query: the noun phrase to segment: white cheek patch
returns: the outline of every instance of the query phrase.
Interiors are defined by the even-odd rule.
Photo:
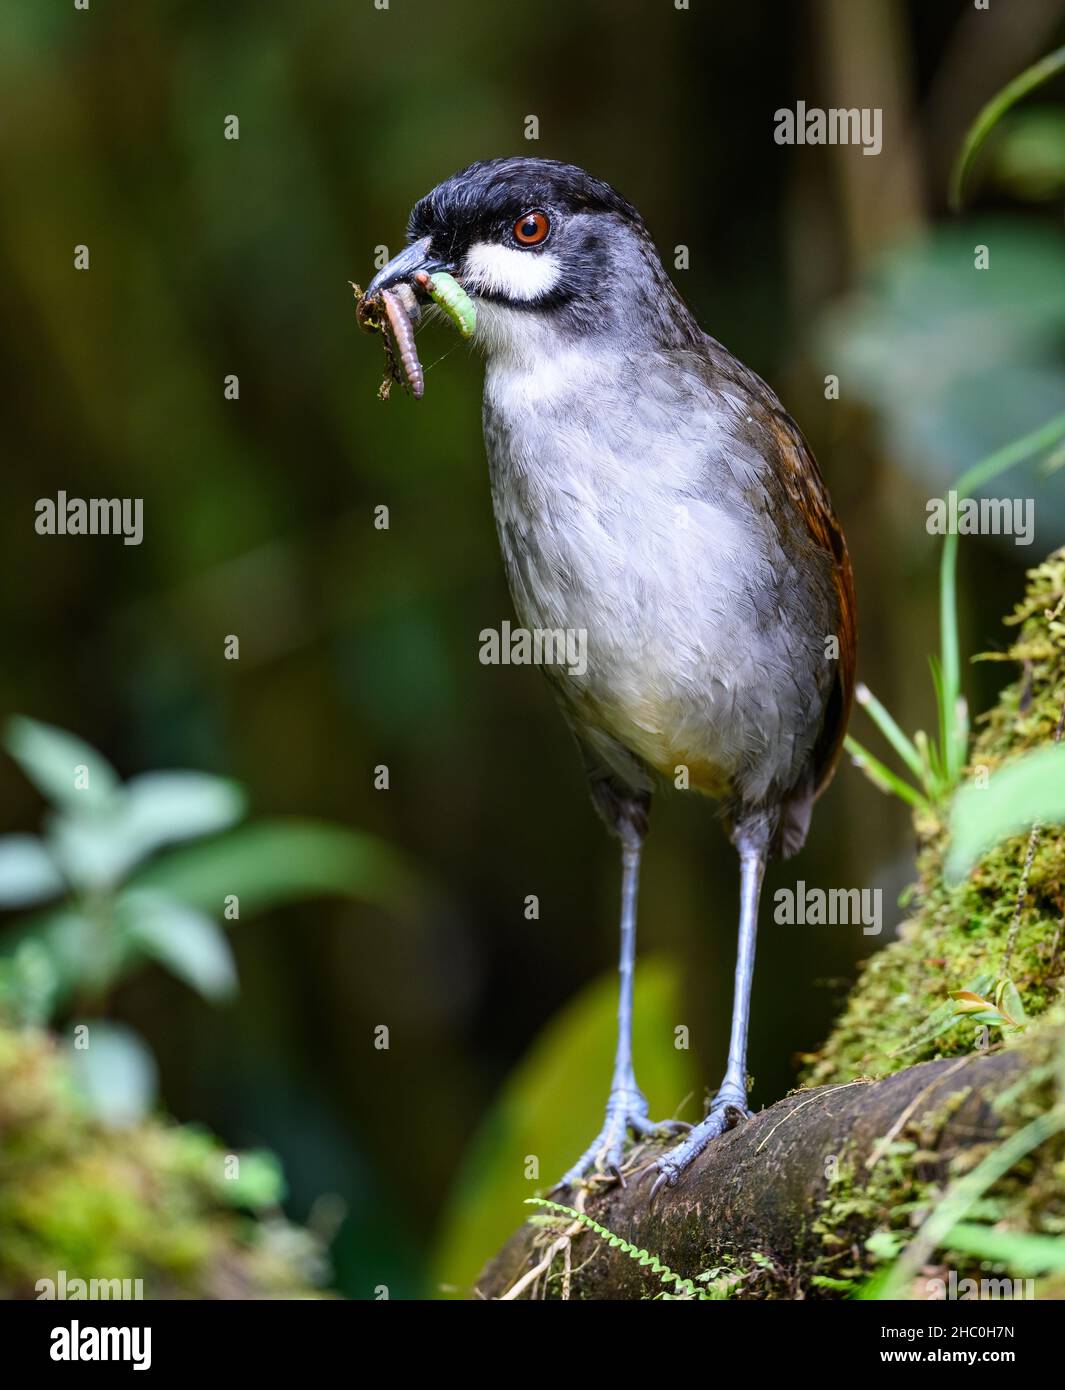
[[[477,243],[470,248],[466,255],[463,276],[467,288],[473,291],[503,296],[513,301],[531,301],[553,289],[561,276],[557,258],[550,251],[532,252],[490,243]]]

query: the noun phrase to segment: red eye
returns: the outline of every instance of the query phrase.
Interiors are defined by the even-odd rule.
[[[544,241],[550,229],[550,223],[545,214],[539,211],[531,211],[522,215],[515,223],[513,230],[516,240],[523,245],[530,246],[538,244]]]

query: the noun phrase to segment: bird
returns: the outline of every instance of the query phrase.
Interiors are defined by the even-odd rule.
[[[640,213],[609,184],[571,163],[518,156],[478,161],[441,182],[412,206],[405,248],[377,272],[367,297],[443,270],[455,277],[477,310],[474,342],[485,358],[482,424],[495,522],[513,605],[525,630],[584,634],[586,660],[544,666],[580,751],[595,807],[620,846],[621,881],[618,1028],[613,1072],[602,1127],[555,1187],[623,1178],[629,1139],[667,1138],[644,1171],[654,1177],[651,1193],[676,1184],[707,1145],[748,1117],[747,1044],[759,901],[767,861],[797,853],[806,839],[815,800],[831,780],[841,749],[854,689],[857,625],[853,573],[844,536],[818,466],[799,428],[770,388],[700,326],[668,275]],[[653,1122],[635,1074],[632,1044],[637,892],[652,795],[663,781],[712,798],[739,859],[738,936],[729,1046],[724,1077],[700,1123]]]

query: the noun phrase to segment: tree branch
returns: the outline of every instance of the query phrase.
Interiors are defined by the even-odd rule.
[[[845,1160],[854,1173],[853,1191],[867,1189],[894,1138],[927,1115],[943,1116],[926,1166],[929,1178],[940,1176],[957,1150],[993,1141],[1000,1123],[990,1104],[1026,1064],[1016,1052],[997,1052],[923,1063],[880,1080],[820,1087],[789,1096],[709,1145],[675,1188],[662,1190],[652,1208],[647,1201],[651,1182],[638,1182],[630,1172],[626,1188],[614,1186],[588,1200],[587,1213],[604,1226],[690,1279],[731,1255],[743,1262],[754,1251],[770,1259],[779,1275],[801,1290],[804,1274],[826,1252],[814,1224],[828,1191],[832,1159]],[[570,1236],[576,1245],[568,1278],[570,1298],[634,1299],[662,1292],[658,1276],[583,1228]],[[474,1296],[498,1300],[546,1260],[548,1246],[559,1243],[559,1232],[528,1224],[520,1228],[483,1270]],[[546,1268],[523,1286],[517,1297],[558,1297],[558,1283],[545,1284]],[[847,1225],[857,1247],[875,1224],[875,1204],[871,1204],[864,1234],[860,1212]],[[555,1198],[573,1205],[573,1193],[560,1193]],[[654,1157],[648,1148],[640,1163]]]

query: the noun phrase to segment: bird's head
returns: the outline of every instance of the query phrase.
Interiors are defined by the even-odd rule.
[[[639,213],[611,186],[573,165],[537,158],[513,157],[475,163],[441,183],[416,203],[410,216],[407,247],[381,270],[368,287],[367,296],[399,283],[409,283],[419,271],[447,270],[457,278],[477,307],[477,339],[486,352],[520,356],[576,345],[574,339],[599,339],[614,350],[631,346],[690,346],[700,332],[667,276]]]

